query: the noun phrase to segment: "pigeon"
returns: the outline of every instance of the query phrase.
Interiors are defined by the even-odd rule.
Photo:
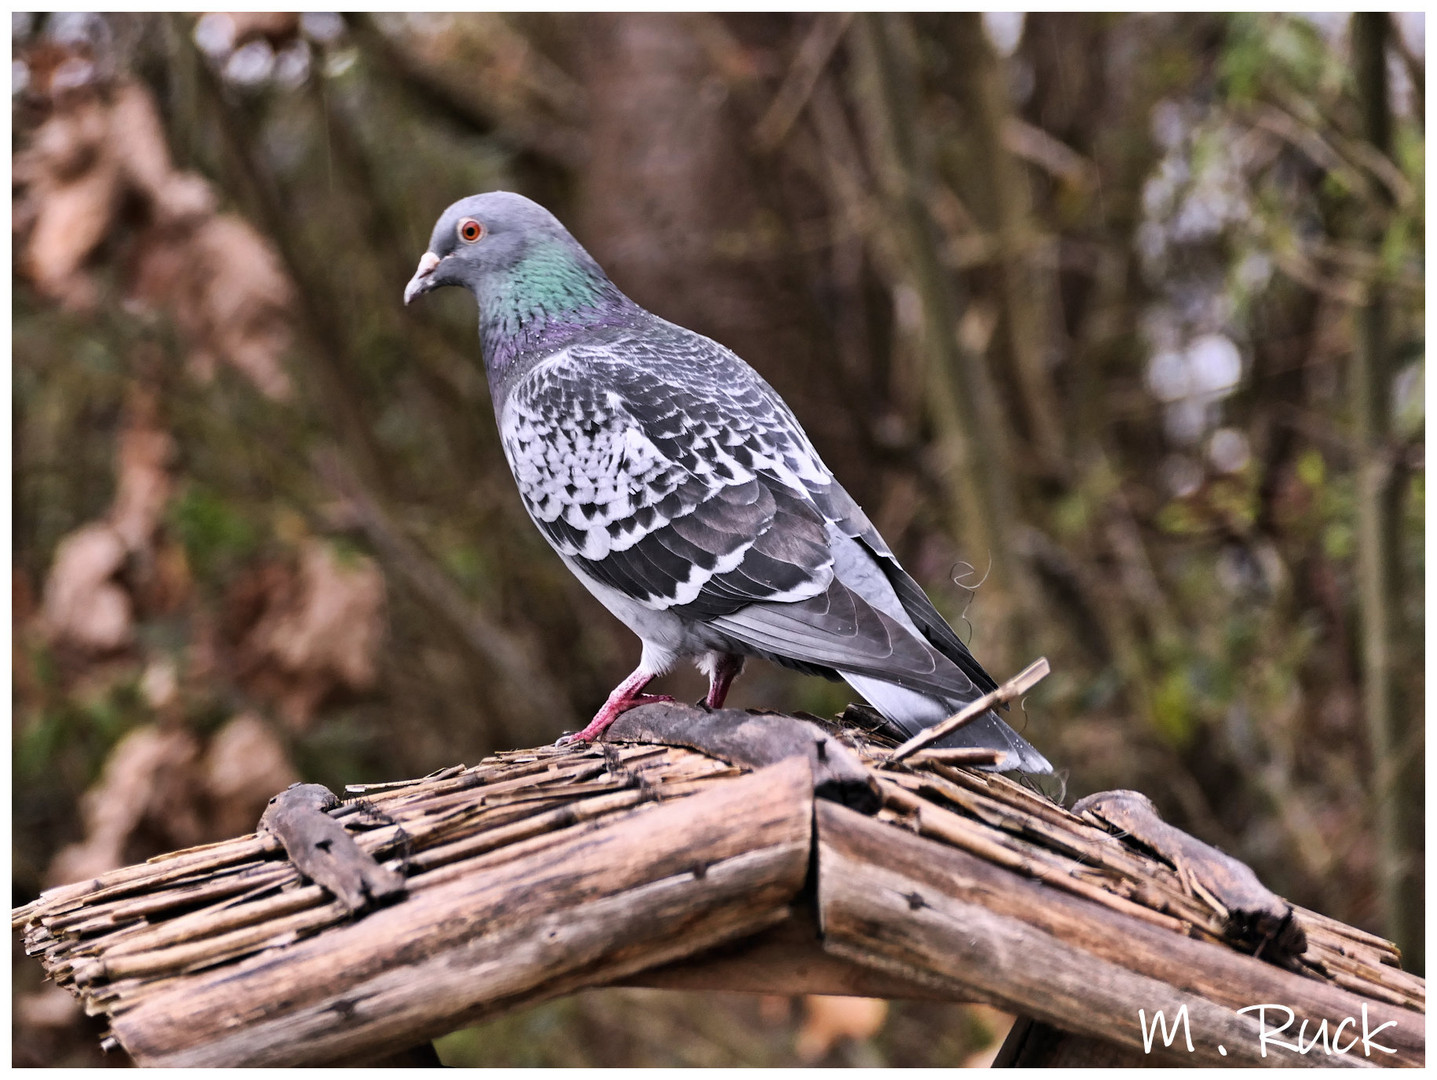
[[[477,300],[481,349],[504,452],[529,516],[568,568],[642,642],[641,661],[573,740],[593,741],[626,709],[668,697],[643,693],[648,684],[685,658],[710,679],[704,706],[719,709],[747,658],[759,658],[809,674],[844,680],[865,697],[896,735],[912,736],[946,718],[996,686],[824,463],[790,408],[757,372],[727,347],[651,313],[627,297],[550,212],[522,195],[495,191],[459,200],[443,212],[404,294],[405,303],[444,285],[467,288]],[[1050,773],[1049,761],[990,710],[937,744],[999,750],[994,769]]]

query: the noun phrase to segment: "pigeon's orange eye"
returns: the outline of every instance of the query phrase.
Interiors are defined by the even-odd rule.
[[[457,232],[460,239],[467,243],[476,243],[484,234],[484,228],[481,223],[471,218],[461,219],[457,226]]]

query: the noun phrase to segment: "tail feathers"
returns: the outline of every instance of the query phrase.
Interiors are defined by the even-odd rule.
[[[961,709],[964,703],[948,703],[872,677],[840,672],[844,679],[868,700],[903,738],[909,738],[934,725]],[[1039,774],[1052,773],[1052,767],[1045,757],[991,711],[937,740],[933,745],[946,748],[985,748],[1005,751],[1005,758],[992,768],[997,771],[1016,771]]]

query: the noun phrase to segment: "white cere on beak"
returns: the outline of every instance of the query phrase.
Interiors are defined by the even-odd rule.
[[[418,268],[406,287],[404,294],[404,302],[407,306],[417,296],[428,290],[429,286],[429,281],[435,269],[441,261],[440,257],[432,252],[426,251],[419,261]]]

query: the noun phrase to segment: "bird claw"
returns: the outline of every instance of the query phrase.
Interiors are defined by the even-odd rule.
[[[670,695],[653,695],[638,693],[631,693],[624,697],[610,700],[590,724],[582,732],[564,734],[555,742],[554,746],[562,746],[582,742],[594,743],[621,714],[641,705],[659,703],[671,703],[676,700]]]

